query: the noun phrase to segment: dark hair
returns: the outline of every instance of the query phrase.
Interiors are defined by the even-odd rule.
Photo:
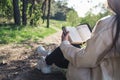
[[[114,4],[113,7],[111,3],[113,3],[111,0],[108,0],[108,4],[112,11],[116,13],[116,14],[115,18],[116,16],[115,22],[116,28],[115,26],[116,30],[115,37],[114,34],[114,26],[113,29],[113,37],[114,35],[113,39],[113,43],[110,50],[113,48],[114,48],[116,52],[117,48],[117,45],[120,46],[120,44],[117,43],[119,38],[120,32],[120,12],[119,7],[118,7],[114,5],[119,3],[114,2]],[[119,50],[119,52],[120,52],[120,51]]]
[[[119,38],[120,32],[120,13],[116,13],[116,21],[117,23],[116,28],[116,32],[115,36],[113,40],[113,42],[112,49],[114,47],[116,50],[116,45]]]

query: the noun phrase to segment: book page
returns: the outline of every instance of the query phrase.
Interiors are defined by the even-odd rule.
[[[80,35],[80,37],[81,37],[83,42],[86,42],[91,36],[91,32],[87,24],[84,24],[79,26],[78,25],[77,29]]]
[[[67,27],[65,28],[67,32],[68,31],[69,31],[69,35],[70,37],[71,43],[76,44],[78,44],[82,42],[82,40],[78,32],[75,27]]]

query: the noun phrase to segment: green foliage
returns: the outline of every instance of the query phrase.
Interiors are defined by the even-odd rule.
[[[41,3],[36,3],[38,4],[35,4],[32,11],[32,15],[30,17],[30,13],[29,8],[28,10],[28,14],[27,12],[28,18],[28,22],[29,20],[28,24],[29,23],[32,25],[38,25],[38,23],[41,19],[42,14],[41,7]],[[28,8],[31,6],[31,5],[30,3]]]
[[[27,19],[29,24],[32,23],[33,25],[37,25],[38,21],[41,19],[42,11],[41,13],[41,8],[42,2],[41,4],[38,0],[38,3],[36,0],[34,6],[32,10],[32,14],[30,17],[30,9],[28,8],[30,8],[32,4],[29,0],[28,2],[27,13],[26,12],[27,16]],[[9,19],[7,20],[13,19],[13,7],[12,0],[0,0],[0,18],[4,18]],[[22,12],[23,4],[21,0],[19,0],[20,16],[21,15],[22,17]]]
[[[86,23],[90,24],[91,27],[93,27],[98,19],[99,19],[109,14],[111,14],[102,6],[104,5],[100,4],[96,7],[94,7],[89,11],[84,18],[79,18],[76,11],[75,12],[72,8],[68,8],[67,5],[67,4],[66,0],[52,0],[51,8],[51,12],[50,16],[52,19],[63,20],[60,23],[62,24],[57,24],[56,22],[58,21],[53,21],[55,22],[54,24],[57,26],[55,27],[62,26],[69,26],[67,25],[75,26],[81,23],[82,25],[82,23]],[[42,13],[41,8],[43,0],[32,0],[28,1],[27,15],[27,19],[28,21],[27,23],[31,25],[31,24],[34,25],[40,26],[42,25],[42,21],[41,19]],[[4,22],[8,20],[10,23],[10,19],[8,18],[13,18],[13,11],[12,0],[0,0],[0,22]],[[104,13],[100,13],[97,15],[94,14],[90,11],[93,9],[94,11],[94,8],[101,7],[99,6],[103,7],[103,8],[102,12],[104,12]],[[23,1],[19,0],[20,12],[22,16],[22,2]],[[35,3],[32,10],[30,10],[31,4],[32,6],[32,1],[35,1]],[[53,22],[51,22],[50,20],[50,24],[52,24],[53,26]],[[64,23],[65,19],[67,22]],[[32,15],[31,13],[32,11]]]
[[[13,16],[13,11],[12,0],[0,0],[0,17],[12,18],[11,17]]]
[[[84,23],[88,23],[91,27],[92,29],[94,27],[97,21],[101,18],[104,18],[102,17],[112,14],[108,11],[107,11],[103,13],[100,13],[96,15],[90,12],[87,13],[85,17],[81,18],[81,24]]]
[[[85,17],[81,18],[81,23],[86,23],[91,24],[89,25],[93,28],[98,20],[101,18],[103,18],[105,16],[111,15],[111,12],[109,11],[108,10],[103,3],[100,3],[94,6],[86,13]],[[101,8],[100,12],[101,11],[100,13],[99,11],[99,13],[95,15],[94,13],[93,15],[93,10],[94,12],[98,9],[100,9]]]
[[[99,18],[99,17],[92,14],[89,14],[87,15],[83,18],[81,20],[81,25],[83,23],[87,23],[93,28],[96,22]]]
[[[51,12],[50,12],[52,20],[53,19],[65,21],[66,19],[66,13],[71,10],[73,9],[67,7],[67,2],[65,0],[61,0],[55,1],[53,0],[51,4]]]
[[[73,10],[70,10],[67,14],[67,20],[66,18],[67,22],[69,22],[71,26],[75,26],[79,24],[80,22],[80,18],[78,16],[77,12]]]

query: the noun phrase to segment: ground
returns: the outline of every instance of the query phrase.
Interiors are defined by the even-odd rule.
[[[45,48],[45,49],[53,51],[51,50],[54,50],[58,45],[59,47],[59,45],[61,41],[61,31],[58,31],[58,32],[54,34],[43,39],[43,40],[36,43],[32,42],[26,42],[21,44],[17,44],[1,45],[0,48],[0,80],[39,80],[37,79],[42,80],[65,80],[65,78],[64,71],[63,71],[60,69],[56,67],[53,67],[53,69],[55,69],[53,73],[49,74],[43,74],[38,70],[36,68],[37,61],[40,57],[34,52],[36,52],[36,48],[40,45],[44,46]]]

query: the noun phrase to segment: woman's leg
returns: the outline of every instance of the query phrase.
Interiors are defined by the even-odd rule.
[[[47,65],[51,65],[54,64],[59,67],[62,68],[68,68],[69,61],[66,59],[65,59],[61,50],[60,47],[57,47],[51,54],[47,56],[45,60]],[[72,45],[79,48],[80,48],[80,45]]]
[[[62,68],[67,68],[69,63],[69,61],[65,59],[61,50],[60,51],[60,47],[57,47],[51,54],[47,56],[45,60],[46,60],[46,64],[50,65],[54,64],[59,67]]]

